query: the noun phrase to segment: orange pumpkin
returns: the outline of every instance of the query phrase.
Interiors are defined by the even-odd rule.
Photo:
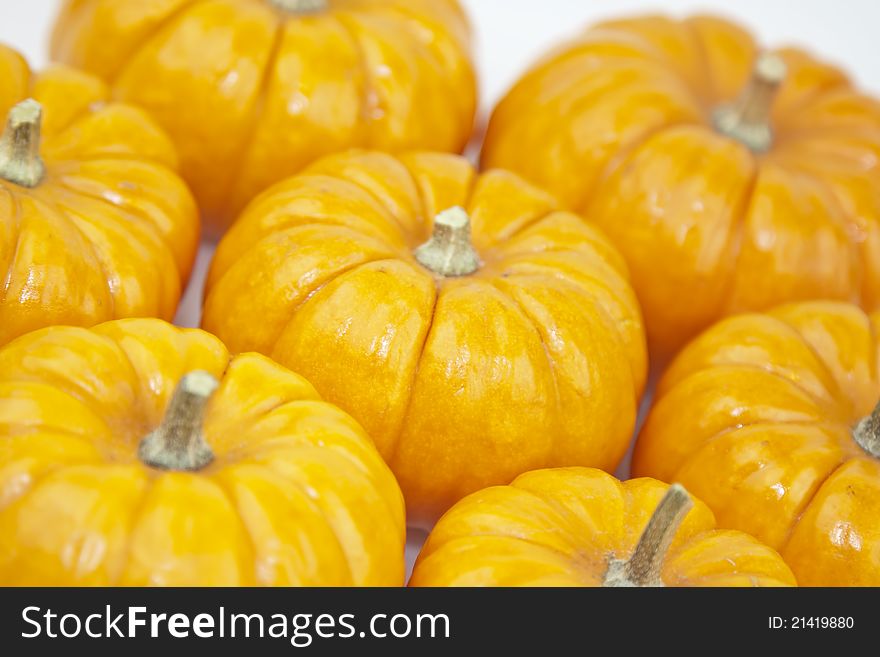
[[[670,486],[649,478],[620,482],[602,471],[580,468],[535,471],[518,477],[511,485],[483,490],[461,501],[438,522],[421,552],[410,581],[411,586],[523,586],[686,587],[779,586],[795,585],[794,576],[776,552],[742,532],[716,530],[712,512],[701,502],[693,500],[680,485]]]
[[[458,152],[467,144],[475,115],[476,85],[470,58],[470,26],[456,0],[66,0],[62,7],[52,42],[52,54],[58,60],[84,68],[112,82],[116,97],[144,106],[172,136],[180,149],[183,171],[213,229],[221,231],[258,192],[327,154],[358,146],[389,150],[424,148]]]
[[[354,152],[330,157],[273,188],[254,201],[221,242],[209,275],[203,325],[236,351],[253,350],[267,355],[305,375],[329,401],[340,405],[362,423],[401,482],[412,521],[432,521],[464,495],[538,467],[579,464],[614,469],[627,449],[646,370],[644,337],[638,308],[621,258],[602,235],[573,214],[557,211],[554,199],[503,170],[477,175],[471,165],[458,156],[420,153],[396,157],[372,152]]]
[[[156,319],[112,321],[91,329],[56,327],[33,332],[0,349],[0,581],[7,585],[153,585],[186,586],[241,585],[402,585],[404,574],[404,509],[399,488],[362,428],[339,409],[322,401],[307,381],[258,354],[231,357],[219,340],[199,330],[181,330]]]
[[[0,45],[0,120],[6,123],[0,142],[0,279],[5,280],[5,292],[0,290],[0,345],[34,329],[56,324],[90,326],[110,319],[137,316],[173,318],[196,252],[199,229],[197,211],[188,190],[174,172],[177,161],[172,143],[142,111],[110,101],[108,88],[96,78],[61,66],[34,75],[20,54]]]
[[[880,315],[867,316],[855,306],[830,301],[789,305],[765,314],[744,315],[722,321],[685,348],[662,379],[655,404],[637,445],[633,466],[634,473],[679,480],[711,507],[722,526],[746,530],[781,552],[802,585],[849,586],[880,586],[880,409],[875,408],[880,397],[880,373],[878,369]]]
[[[823,298],[857,302],[872,310],[880,305],[880,103],[856,91],[842,71],[793,48],[762,55],[752,36],[738,25],[716,17],[698,16],[679,21],[652,16],[602,23],[546,59],[520,81],[496,109],[487,134],[483,164],[507,168],[557,194],[562,201],[602,227],[627,259],[644,312],[652,356],[664,357],[719,318],[742,311],[763,310],[780,303]]]

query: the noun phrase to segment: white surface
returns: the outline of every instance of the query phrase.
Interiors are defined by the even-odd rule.
[[[794,44],[812,49],[825,58],[844,67],[862,87],[880,96],[880,50],[877,46],[877,29],[880,25],[880,3],[875,0],[739,0],[735,3],[712,0],[669,0],[659,1],[621,0],[461,0],[469,8],[478,36],[478,51],[484,115],[536,57],[589,23],[626,14],[656,12],[676,14],[712,11],[738,19],[749,26],[768,45]],[[47,63],[46,41],[59,0],[0,0],[0,41],[13,46],[24,53],[35,68]],[[207,244],[202,247],[190,287],[182,303],[178,323],[197,327],[203,281],[213,247]],[[407,549],[407,560],[410,567],[424,538],[424,533],[413,531]]]

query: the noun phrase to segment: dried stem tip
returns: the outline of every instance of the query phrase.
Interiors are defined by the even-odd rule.
[[[0,139],[0,179],[28,188],[35,188],[44,177],[45,169],[39,153],[41,138],[42,106],[34,100],[28,99],[17,104],[9,112],[5,128]]]
[[[269,0],[270,4],[283,11],[295,14],[305,14],[321,12],[328,8],[328,0]]]
[[[454,207],[437,215],[434,221],[434,228],[432,238],[414,252],[418,262],[438,276],[449,277],[464,276],[473,273],[479,269],[480,263],[479,257],[471,242],[470,218],[464,208]]]

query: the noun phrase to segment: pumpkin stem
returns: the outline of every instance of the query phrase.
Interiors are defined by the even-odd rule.
[[[9,112],[5,128],[0,139],[0,178],[12,183],[29,188],[35,188],[44,177],[45,169],[39,153],[41,139],[42,107],[36,100],[28,99],[17,104]]]
[[[714,115],[714,125],[720,133],[739,141],[756,153],[764,153],[772,147],[773,133],[770,123],[771,106],[787,73],[785,62],[778,55],[765,53],[758,58],[751,79],[738,99],[732,103],[718,108]]]
[[[283,11],[295,14],[305,14],[321,12],[328,8],[328,0],[269,0],[270,4]]]
[[[208,372],[194,371],[183,376],[173,393],[165,416],[161,425],[142,440],[139,446],[138,454],[141,461],[145,464],[158,469],[180,471],[195,471],[204,468],[215,458],[203,435],[203,419],[206,406],[211,396],[219,384],[216,378]]]
[[[860,421],[853,431],[853,436],[856,443],[870,455],[876,458],[880,459],[880,403],[878,403],[871,414]]]
[[[430,240],[415,251],[417,261],[436,275],[447,277],[463,276],[474,273],[480,266],[479,257],[472,244],[470,218],[462,207],[453,207],[435,216],[433,234]]]
[[[624,560],[611,559],[603,585],[607,587],[664,587],[661,577],[662,565],[673,539],[685,517],[693,506],[693,500],[683,486],[674,483],[669,488],[652,515],[630,559]]]

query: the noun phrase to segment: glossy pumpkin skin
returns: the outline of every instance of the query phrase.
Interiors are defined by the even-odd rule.
[[[26,335],[0,350],[0,582],[6,585],[234,586],[239,585],[402,585],[404,574],[404,510],[399,488],[365,433],[349,416],[323,401],[307,381],[258,354],[231,357],[219,340],[199,330],[180,330],[159,320],[117,320],[91,329],[49,328]],[[138,442],[161,422],[171,392],[185,372],[202,369],[222,380],[207,409],[203,431],[217,458],[199,472],[170,472],[148,468],[137,459]]]
[[[0,126],[13,106],[31,96],[43,106],[41,157],[47,170],[40,184],[30,189],[0,178],[0,278],[6,282],[0,293],[0,346],[31,330],[58,324],[89,326],[111,319],[138,316],[173,318],[197,249],[199,222],[193,198],[175,172],[177,160],[173,145],[164,133],[139,109],[110,101],[108,88],[96,78],[58,65],[34,74],[19,53],[0,45]]]
[[[719,318],[744,311],[763,310],[782,303],[823,298],[855,302],[874,310],[880,301],[880,103],[856,91],[843,72],[796,49],[778,50],[789,72],[772,106],[773,147],[759,155],[713,128],[713,110],[738,97],[748,81],[760,47],[741,26],[713,16],[696,16],[679,22],[658,15],[601,23],[541,62],[518,83],[496,109],[489,128],[482,160],[486,166],[507,168],[555,193],[563,202],[600,226],[626,257],[644,311],[652,357],[665,357]]]
[[[721,526],[745,530],[781,552],[803,585],[844,586],[880,586],[880,463],[853,440],[852,430],[862,418],[869,415],[880,397],[880,374],[878,366],[880,315],[867,316],[855,306],[829,302],[788,305],[767,314],[750,314],[724,320],[691,343],[674,362],[658,387],[656,402],[638,442],[633,463],[634,474],[678,480],[713,509]]]
[[[457,0],[330,0],[326,9],[299,15],[276,8],[277,0],[69,0],[63,4],[52,41],[52,56],[112,81],[115,97],[144,106],[172,136],[180,151],[184,175],[194,191],[211,230],[221,232],[254,196],[279,180],[297,172],[320,157],[352,147],[366,147],[392,151],[421,148],[460,152],[469,140],[476,108],[476,82],[470,58],[470,26]]]
[[[653,511],[669,486],[653,479],[638,479],[622,482],[601,471],[584,468],[564,468],[531,472],[518,477],[511,485],[486,489],[463,499],[440,520],[426,542],[413,571],[410,586],[526,586],[601,587],[611,559],[629,559]],[[716,529],[713,514],[702,502],[697,501],[676,533],[661,570],[662,584],[673,587],[795,586],[795,578],[777,553],[745,533]]]
[[[647,369],[640,313],[621,258],[602,235],[573,214],[558,211],[554,199],[505,171],[478,174],[464,159],[450,155],[419,153],[397,157],[371,152],[354,152],[327,158],[257,198],[221,242],[209,275],[202,326],[226,341],[232,351],[255,350],[305,375],[326,399],[341,406],[363,424],[401,483],[412,522],[432,522],[458,499],[485,486],[501,484],[532,468],[575,464],[614,469],[626,451]],[[417,262],[412,252],[431,235],[436,214],[459,205],[471,216],[472,239],[483,265],[474,274],[448,278],[436,276]]]

